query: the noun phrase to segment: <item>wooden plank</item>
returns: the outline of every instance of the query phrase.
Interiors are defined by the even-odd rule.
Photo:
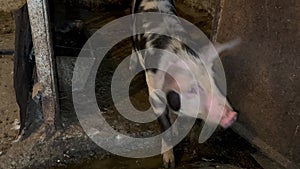
[[[32,32],[33,41],[35,52],[35,58],[36,66],[37,70],[38,80],[40,84],[40,88],[39,90],[41,94],[42,108],[44,116],[44,123],[50,126],[54,126],[55,120],[58,119],[59,110],[59,106],[57,97],[58,95],[57,91],[56,74],[56,69],[55,65],[54,54],[52,46],[52,41],[50,28],[49,23],[49,8],[47,0],[27,0],[30,21]]]

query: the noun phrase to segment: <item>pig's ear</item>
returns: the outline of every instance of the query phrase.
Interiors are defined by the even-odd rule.
[[[202,59],[204,59],[205,63],[210,64],[212,64],[214,60],[219,56],[217,55],[224,51],[230,49],[234,48],[236,46],[241,42],[241,38],[237,38],[228,42],[222,44],[218,43],[213,44],[215,45],[210,44],[203,48],[203,55]]]
[[[141,63],[139,63],[139,60],[137,52],[136,53],[133,49],[132,52],[130,59],[129,68],[129,70],[132,72],[136,72],[138,70],[144,69],[144,65],[141,65]]]

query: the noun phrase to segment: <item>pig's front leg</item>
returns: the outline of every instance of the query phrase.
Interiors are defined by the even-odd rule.
[[[172,147],[172,135],[170,134],[166,134],[168,135],[163,135],[162,142],[162,151],[164,151],[165,149],[170,149],[162,153],[163,157],[163,163],[165,168],[174,168],[175,166],[175,159],[173,151],[173,148],[168,148],[171,147]],[[161,130],[162,133],[171,127],[171,122],[169,116],[169,111],[167,107],[166,106],[162,114],[158,117],[158,120]],[[158,110],[155,106],[163,104],[166,104],[160,101],[160,99],[157,99],[157,96],[152,96],[154,95],[153,93],[151,98],[151,93],[150,96],[150,100],[151,104],[154,108],[156,114],[161,113],[156,111]]]
[[[174,168],[175,166],[175,159],[173,151],[173,148],[172,148],[167,151],[163,153],[163,159],[164,167],[167,168]],[[158,117],[158,121],[161,128],[161,132],[163,132],[167,130],[167,129],[171,127],[171,124],[168,113],[168,108],[166,108],[162,115]],[[166,138],[163,138],[162,143],[162,150],[163,150],[168,147],[172,146],[172,136],[167,135]]]
[[[164,76],[164,72],[158,71],[155,73],[148,71],[146,74],[146,79],[148,87],[149,95],[149,100],[151,105],[154,112],[158,117],[158,121],[161,129],[161,132],[163,132],[170,128],[172,124],[171,123],[169,116],[169,110],[167,106],[167,102],[165,96],[165,94],[161,89],[164,82],[162,77]],[[162,139],[162,148],[163,162],[165,168],[174,168],[175,166],[175,159],[173,151],[173,148],[169,148],[167,147],[172,147],[172,135],[165,135]],[[163,150],[167,149],[170,149],[164,153]]]

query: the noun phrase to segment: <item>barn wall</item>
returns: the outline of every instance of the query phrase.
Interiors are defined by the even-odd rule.
[[[300,73],[300,59],[299,55],[300,37],[299,29],[300,7],[295,1],[289,0],[285,1],[249,0],[221,0],[219,11],[216,19],[218,24],[215,27],[214,39],[219,42],[224,42],[240,36],[243,42],[234,50],[222,55],[222,59],[227,78],[228,95],[230,100],[235,108],[240,111],[240,117],[238,123],[233,127],[242,135],[262,149],[264,152],[287,168],[299,168],[300,160],[300,136],[299,132],[300,122],[299,104],[300,105],[299,91],[300,83],[299,77]]]

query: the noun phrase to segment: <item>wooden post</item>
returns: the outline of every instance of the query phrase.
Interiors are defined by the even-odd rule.
[[[39,89],[38,89],[41,94],[42,108],[44,116],[44,121],[46,125],[50,126],[54,126],[55,117],[58,117],[59,109],[57,88],[56,77],[56,70],[51,34],[49,23],[49,8],[47,0],[27,0],[28,10],[32,33],[35,56],[36,66],[39,84]]]

